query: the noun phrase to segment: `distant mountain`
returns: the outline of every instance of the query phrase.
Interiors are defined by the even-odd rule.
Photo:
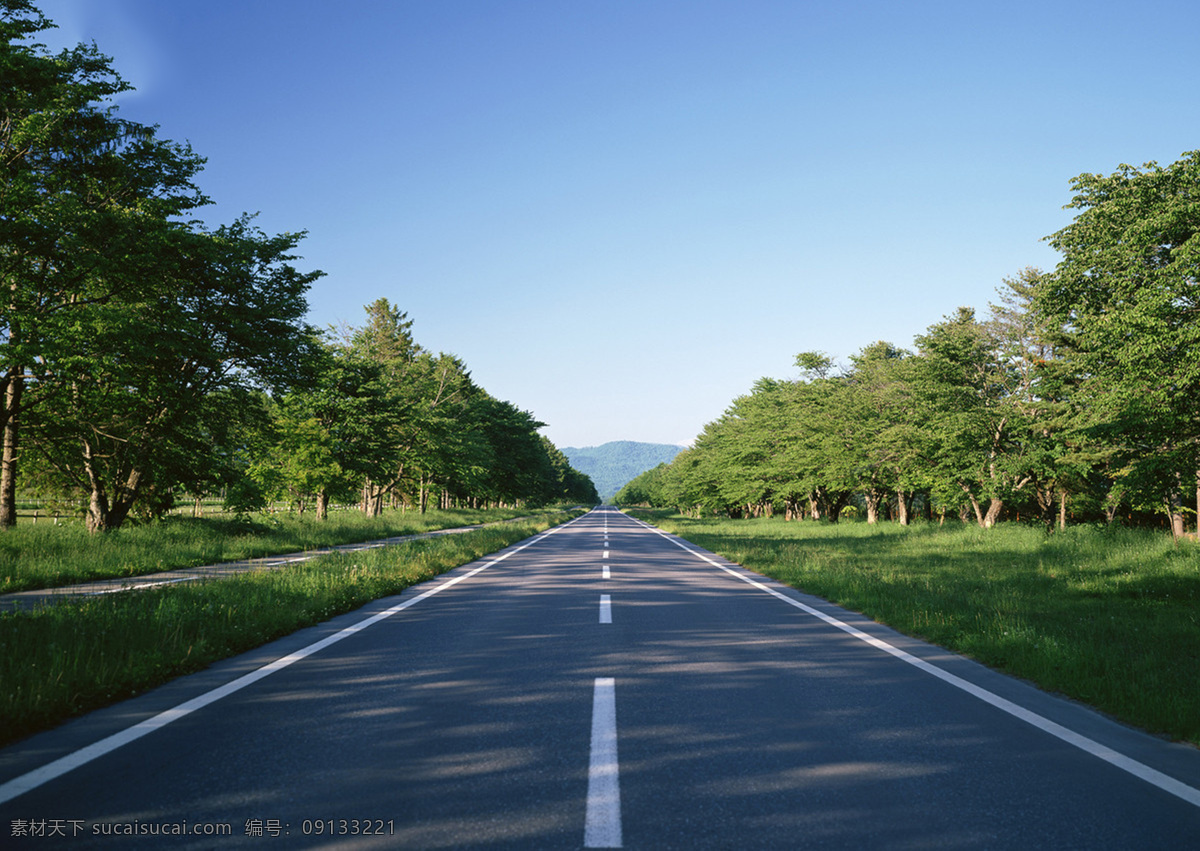
[[[627,483],[640,474],[664,462],[670,463],[685,447],[671,444],[644,443],[631,441],[614,441],[595,447],[567,447],[561,449],[573,468],[587,475],[591,478],[603,500],[608,501]]]

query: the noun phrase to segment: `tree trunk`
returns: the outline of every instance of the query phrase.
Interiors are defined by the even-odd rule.
[[[879,510],[879,505],[881,500],[882,494],[873,488],[866,490],[863,494],[866,506],[867,523],[873,525],[878,522]]]
[[[909,518],[910,510],[909,501],[909,496],[902,488],[898,488],[896,493],[897,501],[897,518],[899,525],[904,526],[909,525]]]
[[[363,486],[362,494],[361,509],[364,514],[371,517],[376,517],[381,515],[384,496],[388,489],[378,486],[369,480]]]
[[[89,480],[90,491],[86,527],[90,533],[95,533],[109,530],[109,500],[102,481],[93,461],[93,451],[91,445],[85,441],[84,446],[84,467]]]
[[[1184,534],[1184,520],[1182,506],[1182,492],[1180,486],[1170,488],[1168,495],[1168,509],[1172,534],[1177,542]],[[1182,478],[1177,473],[1177,481]]]
[[[329,496],[328,491],[322,490],[317,494],[315,511],[317,520],[322,521],[326,520],[328,515],[328,510]]]
[[[16,498],[18,433],[17,411],[23,391],[24,380],[18,367],[13,367],[8,377],[4,403],[5,409],[2,449],[0,453],[0,530],[9,529],[17,524]]]
[[[1003,501],[998,498],[992,498],[986,513],[983,518],[982,527],[988,529],[993,528],[998,520],[1003,507]]]
[[[89,498],[88,512],[86,522],[86,527],[90,534],[108,530],[108,501],[102,490],[93,488]]]
[[[113,531],[122,526],[137,498],[142,480],[142,473],[138,470],[132,470],[127,476],[125,482],[115,486],[111,497],[101,476],[94,463],[94,456],[91,446],[85,442],[84,455],[84,466],[89,480],[90,490],[86,527],[90,533]]]
[[[1065,530],[1067,514],[1066,510],[1067,500],[1067,493],[1065,489],[1060,489],[1059,494],[1059,521],[1058,525],[1060,530]],[[1198,487],[1198,505],[1200,505],[1200,487]]]
[[[1040,517],[1048,532],[1053,528],[1055,504],[1061,494],[1061,490],[1057,492],[1050,487],[1034,486],[1034,492],[1035,500],[1038,506]]]

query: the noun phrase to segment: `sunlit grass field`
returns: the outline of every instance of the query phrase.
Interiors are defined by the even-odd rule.
[[[44,520],[36,524],[23,522],[0,535],[0,593],[68,585],[97,579],[139,575],[174,568],[196,566],[397,536],[438,529],[511,519],[526,512],[514,509],[428,511],[429,513],[388,511],[378,517],[369,517],[356,510],[331,512],[327,520],[285,512],[241,518],[230,516],[196,518],[176,516],[145,525],[131,525],[102,535],[89,534],[80,522],[58,526]]]
[[[358,607],[475,560],[576,516],[579,512],[547,512],[529,518],[466,533],[421,540],[350,554],[332,554],[277,570],[244,574],[236,577],[63,602],[32,611],[0,614],[0,744],[7,743],[81,713],[124,699],[153,686]]]
[[[1176,547],[1170,536],[1157,531],[1076,526],[1049,535],[1040,528],[1004,523],[988,531],[965,525],[825,524],[772,520],[699,520],[656,514],[646,518],[704,548],[755,571],[868,616],[909,635],[918,636],[1095,707],[1143,729],[1200,744],[1200,546],[1185,540]]]

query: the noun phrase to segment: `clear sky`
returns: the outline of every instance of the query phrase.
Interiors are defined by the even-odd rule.
[[[687,443],[761,376],[793,377],[795,353],[820,349],[840,361],[877,339],[910,348],[914,337],[962,304],[985,310],[1001,281],[1028,266],[1050,269],[1057,258],[1042,239],[1069,222],[1070,177],[1155,160],[1166,165],[1200,146],[1200,4],[1194,0],[941,2],[921,0],[720,0],[45,0],[40,5],[61,27],[51,44],[94,40],[138,91],[119,100],[122,114],[192,146],[209,161],[198,183],[217,203],[203,214],[213,226],[252,211],[267,232],[306,231],[300,267],[327,273],[310,293],[312,323],[360,323],[363,305],[383,296],[407,312],[422,346],[463,357],[478,384],[548,423],[545,433],[561,448],[625,440]]]

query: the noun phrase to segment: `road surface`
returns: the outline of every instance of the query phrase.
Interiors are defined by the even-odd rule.
[[[746,571],[612,510],[601,509],[416,588],[0,751],[0,846],[18,848],[732,848],[1200,848],[1200,751],[1148,736]]]

